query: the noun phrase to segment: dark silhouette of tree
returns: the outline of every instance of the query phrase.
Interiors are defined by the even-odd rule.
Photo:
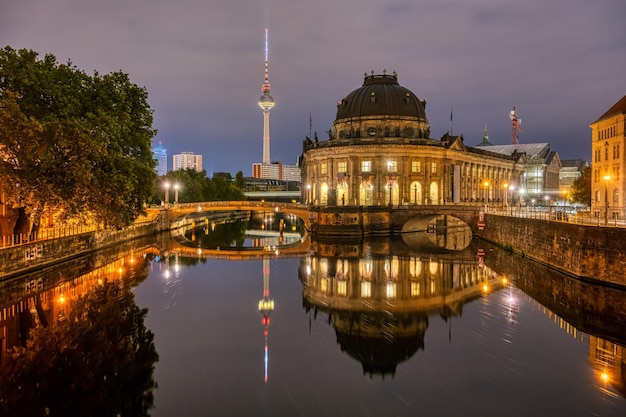
[[[584,206],[590,207],[591,205],[592,192],[591,191],[591,180],[592,178],[591,167],[585,167],[580,177],[576,178],[572,184],[571,193],[572,201],[576,203],[580,203],[586,205]]]
[[[246,183],[245,178],[242,171],[238,171],[236,174],[235,179],[235,186],[242,191],[245,190]]]
[[[143,325],[147,310],[138,308],[128,285],[122,282],[107,282],[79,299],[69,315],[52,326],[33,329],[25,347],[15,349],[8,355],[5,365],[0,371],[0,413],[3,417],[18,416],[149,416],[148,412],[153,406],[153,390],[158,386],[153,378],[154,365],[159,359],[153,342],[154,334]]]

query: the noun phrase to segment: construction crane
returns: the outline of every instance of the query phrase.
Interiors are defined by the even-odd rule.
[[[516,145],[517,144],[519,143],[519,133],[523,131],[521,125],[521,118],[518,118],[516,114],[516,110],[515,105],[511,111],[510,110],[509,116],[511,120],[512,124],[512,144]]]

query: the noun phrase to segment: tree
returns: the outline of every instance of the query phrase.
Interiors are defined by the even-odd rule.
[[[592,206],[591,205],[592,192],[591,189],[591,182],[592,176],[591,167],[585,167],[580,177],[575,179],[572,185],[571,194],[573,202],[583,204],[588,207]]]
[[[51,53],[39,60],[36,52],[24,49],[17,51],[7,46],[0,50],[0,169],[0,187],[4,190],[12,207],[26,213],[33,231],[37,230],[44,207],[53,207],[62,219],[88,218],[108,226],[122,227],[131,223],[143,212],[143,206],[154,187],[156,163],[152,157],[151,142],[156,132],[152,127],[152,111],[147,102],[147,91],[131,83],[128,76],[120,72],[89,76],[71,63],[59,64]]]
[[[244,176],[241,170],[236,173],[235,180],[235,186],[242,191],[245,190],[245,186],[246,184]]]
[[[136,305],[130,285],[120,282],[107,282],[78,299],[68,317],[50,326],[33,329],[25,347],[18,347],[8,355],[4,366],[0,373],[0,415],[5,416],[42,415],[61,416],[110,416],[119,415],[148,416],[153,404],[153,391],[157,386],[153,376],[155,365],[159,358],[154,343],[154,334],[143,324],[148,309],[141,309]]]
[[[158,181],[159,185],[159,196],[163,195],[165,183],[169,183],[170,187],[169,192],[169,201],[173,201],[172,187],[176,184],[179,186],[179,203],[213,201],[238,200],[245,200],[246,198],[242,190],[235,186],[230,180],[218,176],[211,179],[207,177],[206,171],[199,172],[194,169],[190,168],[183,170],[170,171]]]

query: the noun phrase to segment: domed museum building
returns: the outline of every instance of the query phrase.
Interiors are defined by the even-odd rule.
[[[519,178],[524,155],[505,155],[492,152],[484,148],[465,146],[462,136],[452,136],[447,133],[440,139],[430,138],[430,125],[426,115],[426,102],[418,98],[413,92],[399,84],[397,74],[388,75],[384,70],[382,74],[365,75],[363,85],[348,94],[337,103],[336,118],[326,140],[320,141],[306,138],[300,163],[302,171],[302,200],[313,205],[328,206],[437,205],[449,203],[467,203],[487,201],[504,201],[509,186]]]

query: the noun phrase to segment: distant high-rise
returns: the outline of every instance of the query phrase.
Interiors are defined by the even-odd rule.
[[[202,164],[202,155],[196,155],[192,152],[183,152],[173,156],[173,170],[176,171],[176,170],[193,169],[199,172],[203,171]]]
[[[269,73],[268,50],[268,31],[266,28],[265,35],[265,73],[264,82],[262,86],[262,95],[259,100],[259,106],[263,111],[264,124],[263,133],[263,164],[268,164],[271,162],[270,157],[270,136],[269,125],[270,111],[275,105],[274,100],[270,93]]]
[[[153,149],[153,153],[154,159],[158,162],[155,168],[157,175],[161,176],[166,175],[167,171],[167,153],[166,149],[162,147],[160,140],[159,145]]]

